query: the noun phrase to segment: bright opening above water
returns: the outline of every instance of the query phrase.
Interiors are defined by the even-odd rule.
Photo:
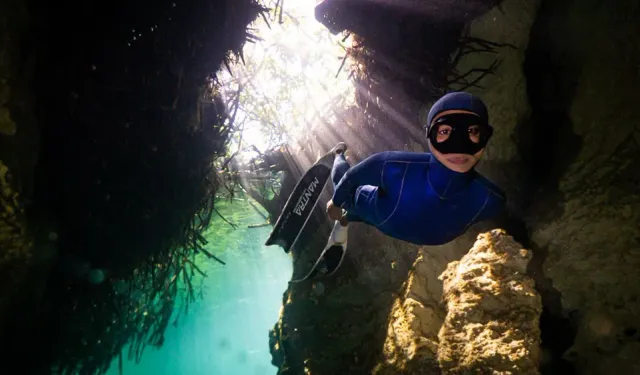
[[[354,85],[347,77],[350,63],[344,61],[345,50],[341,35],[332,35],[314,16],[315,1],[311,0],[286,0],[281,25],[279,8],[270,14],[269,25],[259,18],[252,26],[253,31],[262,41],[246,44],[243,50],[246,64],[239,64],[233,67],[231,74],[223,68],[218,76],[223,86],[223,95],[230,104],[240,91],[240,101],[235,123],[239,129],[234,138],[231,148],[234,152],[239,145],[240,135],[243,141],[240,147],[247,157],[254,155],[252,146],[264,151],[283,143],[302,139],[308,135],[309,129],[321,119],[331,120],[328,107],[334,105],[336,100],[353,101]],[[275,8],[275,1],[266,1],[268,7]]]

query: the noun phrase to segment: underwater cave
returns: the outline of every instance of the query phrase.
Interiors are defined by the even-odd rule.
[[[640,373],[640,290],[634,281],[640,267],[640,173],[634,162],[640,159],[639,2],[631,0],[605,4],[597,1],[433,0],[406,1],[326,0],[193,0],[106,2],[10,0],[0,3],[0,335],[3,364],[25,374],[423,375],[484,373],[605,375]],[[506,211],[469,226],[453,240],[440,245],[418,245],[391,237],[365,223],[350,223],[348,250],[331,276],[298,282],[316,263],[333,231],[325,208],[334,195],[331,185],[307,194],[310,216],[289,245],[264,245],[275,234],[304,174],[340,141],[347,144],[346,160],[353,165],[381,151],[434,152],[425,133],[427,114],[438,98],[455,91],[471,92],[486,104],[493,133],[475,170],[506,193]]]

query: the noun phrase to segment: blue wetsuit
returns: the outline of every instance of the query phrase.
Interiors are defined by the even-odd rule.
[[[392,237],[421,245],[438,245],[450,242],[465,232],[473,224],[497,215],[505,208],[505,197],[503,192],[490,181],[473,170],[466,173],[454,172],[443,165],[429,153],[397,152],[393,151],[374,154],[351,168],[342,155],[336,155],[332,172],[334,187],[333,203],[347,210],[347,220],[364,222],[376,227],[382,232]]]

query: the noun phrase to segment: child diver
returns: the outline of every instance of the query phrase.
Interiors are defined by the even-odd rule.
[[[345,158],[346,145],[341,143],[334,147],[335,157],[332,172],[334,195],[327,205],[327,215],[335,221],[327,247],[317,265],[318,271],[326,275],[332,274],[339,266],[346,250],[348,226],[352,222],[362,222],[375,227],[388,236],[419,245],[440,245],[450,242],[462,234],[473,224],[500,215],[505,207],[505,195],[498,187],[474,170],[493,132],[488,120],[488,111],[481,99],[465,92],[455,92],[443,96],[430,109],[425,127],[430,153],[421,153],[393,151],[376,153],[351,168]]]

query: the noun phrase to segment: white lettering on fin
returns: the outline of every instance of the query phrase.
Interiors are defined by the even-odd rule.
[[[302,216],[302,213],[306,207],[319,182],[317,176],[303,191],[294,209],[294,211],[298,216]]]

